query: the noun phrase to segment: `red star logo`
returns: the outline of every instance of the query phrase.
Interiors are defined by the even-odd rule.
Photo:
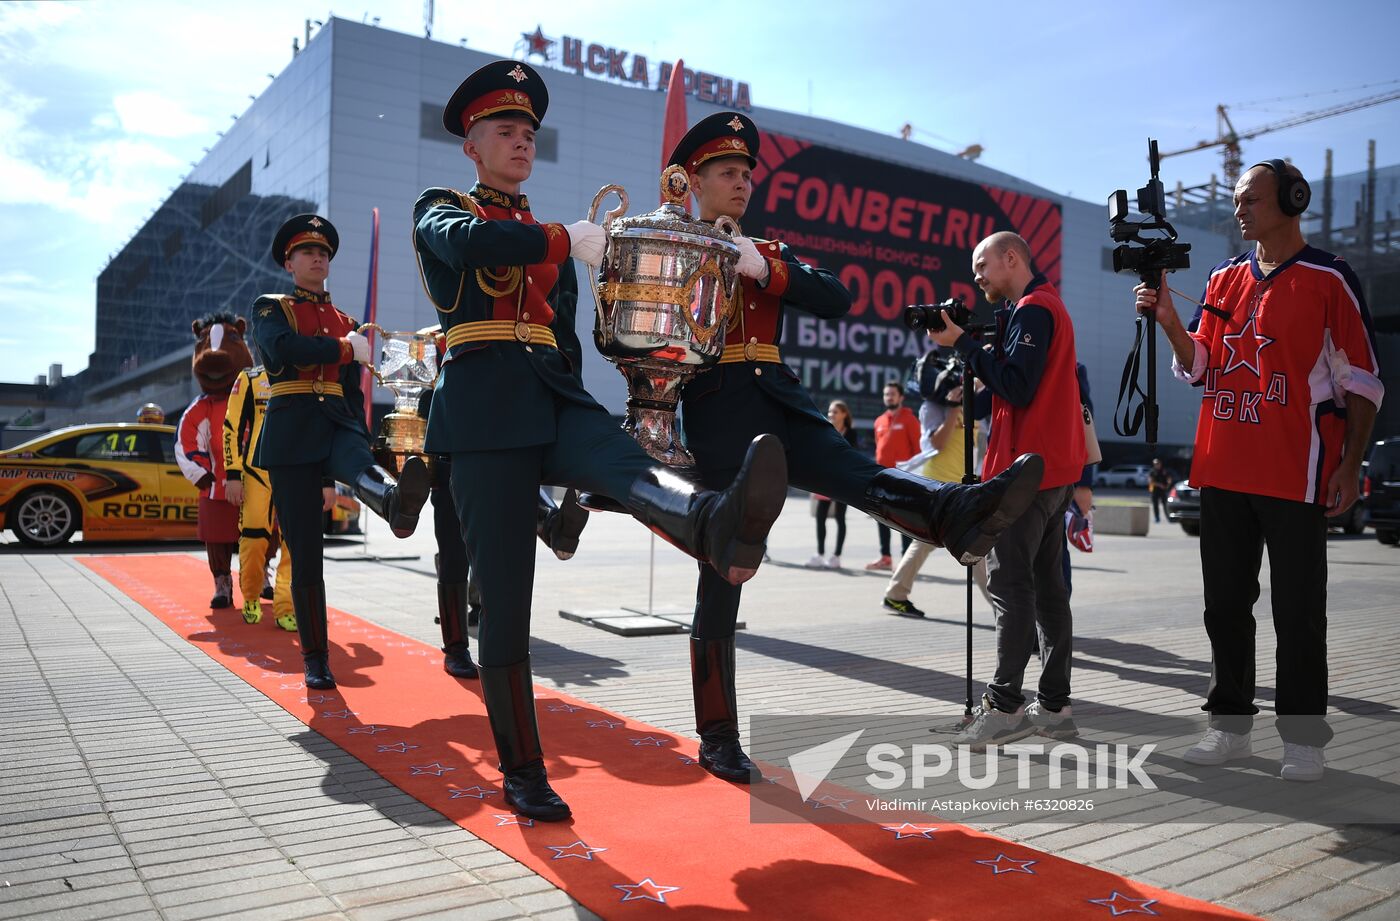
[[[542,32],[542,28],[538,25],[534,33],[521,33],[527,45],[527,55],[538,55],[548,60],[550,46],[554,44],[554,40],[546,38]]]
[[[1250,317],[1239,333],[1222,336],[1225,345],[1231,354],[1222,372],[1224,376],[1239,367],[1245,367],[1260,378],[1259,353],[1263,348],[1273,343],[1274,339],[1262,335],[1257,332],[1254,317]]]

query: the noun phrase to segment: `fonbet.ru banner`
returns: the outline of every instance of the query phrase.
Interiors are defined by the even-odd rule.
[[[753,194],[743,228],[750,235],[785,242],[801,260],[834,272],[852,294],[852,308],[847,318],[823,321],[797,311],[788,311],[780,345],[785,359],[819,401],[847,399],[858,416],[879,412],[879,392],[887,380],[903,380],[908,365],[931,346],[923,333],[907,331],[900,320],[904,306],[962,295],[971,308],[980,294],[972,284],[971,259],[976,243],[995,232],[1012,229],[1028,240],[1036,267],[1058,286],[1061,273],[1061,212],[1052,200],[961,180],[771,134],[764,134]]]

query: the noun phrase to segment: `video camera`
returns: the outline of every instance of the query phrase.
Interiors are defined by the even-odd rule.
[[[1159,158],[1157,142],[1149,138],[1149,158],[1151,174],[1149,182],[1137,191],[1137,211],[1152,218],[1138,222],[1128,221],[1128,198],[1126,190],[1117,190],[1110,197],[1108,203],[1111,239],[1120,244],[1112,252],[1114,272],[1133,272],[1146,284],[1155,286],[1161,281],[1162,273],[1189,268],[1190,244],[1177,242],[1177,233],[1165,216],[1165,195],[1163,185],[1159,178]],[[1144,238],[1141,234],[1145,231],[1162,231],[1164,235]]]
[[[905,306],[903,313],[903,322],[907,329],[940,332],[946,329],[945,315],[974,338],[980,338],[984,335],[995,332],[996,326],[994,318],[983,315],[975,308],[967,308],[964,297],[960,295],[932,305],[920,304]]]

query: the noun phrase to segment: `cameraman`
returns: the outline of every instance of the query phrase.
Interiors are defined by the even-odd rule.
[[[1256,247],[1214,268],[1200,309],[1188,329],[1181,324],[1168,288],[1136,287],[1136,310],[1154,314],[1176,353],[1172,368],[1180,380],[1204,383],[1190,482],[1201,490],[1201,553],[1205,601],[1204,620],[1212,651],[1212,674],[1204,708],[1212,715],[1206,736],[1182,756],[1190,763],[1214,765],[1250,756],[1255,689],[1255,622],[1252,609],[1259,592],[1258,576],[1265,544],[1269,551],[1274,626],[1277,638],[1276,710],[1284,751],[1280,775],[1287,780],[1318,780],[1326,770],[1322,750],[1333,735],[1324,718],[1327,706],[1326,611],[1326,518],[1343,514],[1357,498],[1360,466],[1383,394],[1370,318],[1357,277],[1341,258],[1306,245],[1299,224],[1311,194],[1300,172],[1280,159],[1252,166],[1236,185],[1233,204],[1243,239]]]
[[[1057,739],[1077,735],[1069,706],[1072,618],[1062,567],[1064,517],[1086,457],[1083,419],[1080,406],[1073,325],[1055,288],[1032,268],[1030,251],[1024,239],[1012,232],[999,232],[981,241],[972,254],[975,280],[989,302],[1006,301],[997,312],[998,335],[990,348],[984,348],[948,317],[945,329],[932,334],[936,343],[954,347],[992,394],[992,422],[982,476],[993,477],[1025,451],[1042,454],[1046,467],[1039,493],[1027,511],[1003,532],[988,557],[988,587],[997,617],[997,667],[973,721],[954,739],[977,750],[1021,738],[1037,731]],[[1021,682],[1036,643],[1039,628],[1043,666],[1037,699],[1026,706]]]

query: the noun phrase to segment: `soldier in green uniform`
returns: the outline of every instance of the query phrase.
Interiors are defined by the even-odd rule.
[[[740,236],[738,272],[743,277],[740,308],[727,327],[725,348],[718,366],[697,376],[682,392],[680,405],[684,435],[706,485],[726,482],[740,465],[747,441],[766,432],[781,437],[794,486],[843,502],[918,540],[943,546],[964,565],[971,565],[987,553],[1003,529],[1021,515],[1036,494],[1044,464],[1038,455],[1025,455],[997,479],[975,486],[942,484],[876,464],[838,434],[778,352],[785,311],[791,307],[827,320],[842,317],[850,310],[850,294],[831,272],[802,263],[784,244]],[[715,776],[748,784],[761,776],[740,745],[735,684],[735,627],[742,590],[701,566],[691,640],[692,680],[701,765]],[[679,141],[668,162],[687,169],[702,220],[713,222],[723,214],[738,222],[747,210],[761,137],[752,119],[741,113],[725,112],[702,119]]]
[[[606,242],[602,228],[585,221],[570,225],[537,223],[520,188],[532,171],[536,132],[549,98],[541,75],[522,62],[500,61],[483,67],[462,83],[446,106],[443,119],[447,130],[465,139],[463,150],[475,165],[478,183],[466,194],[446,188],[427,189],[414,205],[414,241],[426,291],[437,309],[449,349],[431,406],[425,450],[452,456],[452,492],[460,514],[470,559],[480,575],[483,610],[479,639],[480,678],[504,779],[504,799],[517,811],[536,820],[562,820],[571,812],[548,784],[535,717],[528,641],[534,558],[535,508],[540,484],[572,486],[612,498],[659,535],[711,566],[726,584],[743,582],[757,571],[768,531],[782,508],[787,468],[777,439],[757,438],[743,450],[733,482],[722,492],[701,489],[652,461],[585,390],[580,377],[581,351],[574,327],[578,287],[570,256],[597,264]]]
[[[478,670],[471,656],[468,628],[477,624],[481,605],[466,548],[461,524],[450,490],[451,457],[446,455],[432,457],[432,487],[430,496],[437,550],[434,560],[438,583],[438,621],[443,635],[444,672],[457,678],[478,678]],[[580,506],[575,490],[566,491],[562,505],[556,505],[547,490],[541,487],[536,508],[536,534],[562,560],[570,560],[578,548],[580,536],[590,514]],[[439,361],[445,356],[446,343],[437,324],[420,332],[435,335]],[[428,390],[420,403],[419,415],[429,418],[433,390]]]
[[[295,288],[291,295],[265,295],[256,299],[254,336],[269,375],[271,395],[253,463],[269,471],[274,506],[292,559],[292,593],[308,688],[322,689],[336,687],[329,665],[325,593],[322,568],[322,514],[324,501],[333,501],[335,481],[347,483],[362,502],[388,522],[397,537],[413,534],[420,509],[428,497],[431,477],[421,458],[410,457],[398,480],[374,462],[370,452],[359,363],[369,361],[368,341],[356,332],[356,322],[334,307],[324,285],[338,245],[338,233],[326,218],[305,213],[289,220],[276,232],[271,257],[292,275]]]

